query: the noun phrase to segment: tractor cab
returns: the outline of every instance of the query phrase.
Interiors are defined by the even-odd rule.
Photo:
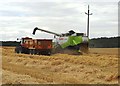
[[[26,37],[21,39],[21,44],[22,44],[26,43],[32,39],[33,38]]]
[[[32,38],[26,37],[24,38],[22,38],[21,41],[21,46],[27,48],[29,48],[33,42]]]

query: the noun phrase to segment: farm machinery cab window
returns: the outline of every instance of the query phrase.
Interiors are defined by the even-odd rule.
[[[21,39],[21,44],[24,44],[24,39]]]
[[[32,38],[22,38],[21,40],[21,44],[29,44],[31,42]]]
[[[21,40],[21,44],[27,43],[27,40],[23,39]]]

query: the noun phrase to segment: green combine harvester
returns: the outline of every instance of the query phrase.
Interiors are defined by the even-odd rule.
[[[60,34],[45,30],[41,29],[37,27],[33,30],[33,35],[35,35],[36,30],[38,30],[49,33],[54,35],[54,37],[53,48],[51,52],[54,53],[60,53],[75,54],[79,54],[88,53],[88,46],[89,40],[87,36],[86,37],[84,33],[77,33],[72,30],[71,30],[67,33]]]

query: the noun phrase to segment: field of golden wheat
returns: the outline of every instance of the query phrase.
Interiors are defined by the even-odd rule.
[[[39,55],[19,54],[14,53],[14,47],[1,47],[2,59],[2,83],[5,84],[117,84],[118,82],[118,49],[116,48],[93,48],[89,49],[89,54],[77,55],[60,54],[56,54],[49,56]]]

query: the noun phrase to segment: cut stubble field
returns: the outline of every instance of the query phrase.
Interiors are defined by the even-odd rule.
[[[2,51],[1,50],[2,56],[2,83],[5,84],[118,84],[118,78],[119,80],[118,71],[118,49],[116,48],[90,48],[89,50],[89,54],[78,55],[58,54],[54,54],[50,56],[39,55],[19,54],[14,53],[14,47],[1,47]]]

